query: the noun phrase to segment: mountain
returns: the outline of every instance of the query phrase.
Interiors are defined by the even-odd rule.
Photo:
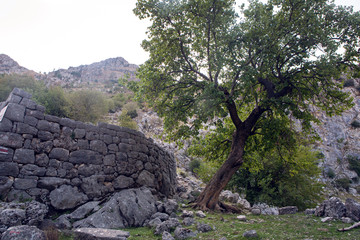
[[[83,65],[76,67],[70,67],[67,69],[61,69],[51,72],[47,74],[43,75],[43,80],[55,84],[63,86],[67,85],[67,86],[71,85],[76,86],[87,83],[98,83],[117,82],[119,78],[125,76],[127,73],[131,79],[135,80],[135,73],[138,67],[137,65],[128,63],[125,59],[121,57],[116,58],[110,58],[99,62],[93,63],[89,65]]]
[[[35,75],[37,74],[33,71],[29,70],[26,68],[21,66],[15,61],[7,55],[5,54],[0,54],[0,74],[16,74],[25,75],[23,74],[30,75]]]
[[[9,74],[30,75],[35,77],[36,79],[45,81],[50,85],[59,85],[65,87],[80,87],[83,85],[95,84],[96,85],[103,85],[110,82],[117,82],[120,77],[123,77],[128,74],[131,80],[136,80],[135,76],[138,66],[134,64],[131,64],[121,57],[111,58],[98,62],[87,65],[83,65],[76,67],[70,67],[67,69],[59,69],[45,74],[37,73],[24,67],[20,66],[17,62],[7,55],[3,54],[0,54],[0,74]]]

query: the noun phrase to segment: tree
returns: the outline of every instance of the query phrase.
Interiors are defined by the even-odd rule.
[[[266,3],[251,0],[247,9],[242,8],[240,17],[234,9],[235,0],[138,0],[134,13],[141,19],[150,18],[152,24],[148,30],[148,40],[144,40],[142,45],[150,54],[150,58],[138,71],[138,76],[141,80],[138,93],[164,118],[164,125],[173,139],[182,139],[197,135],[201,128],[214,124],[221,124],[221,118],[230,118],[234,128],[231,141],[230,152],[226,160],[207,185],[196,201],[196,206],[201,209],[214,209],[229,208],[218,200],[220,192],[243,163],[244,150],[249,138],[258,134],[271,124],[267,119],[288,118],[300,120],[304,130],[310,129],[310,123],[316,120],[312,105],[330,115],[339,113],[351,106],[352,99],[345,93],[341,91],[341,84],[334,81],[345,70],[358,67],[359,57],[360,14],[349,8],[339,7],[325,0],[270,0]]]

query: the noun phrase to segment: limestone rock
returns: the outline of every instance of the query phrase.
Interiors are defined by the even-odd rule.
[[[130,233],[125,231],[119,230],[108,229],[98,228],[79,228],[74,230],[75,236],[76,234],[76,239],[81,240],[126,240],[130,235]]]
[[[255,231],[257,230],[249,230],[251,231],[247,231],[243,233],[243,237],[250,238],[257,238],[258,236],[257,232]]]
[[[88,200],[88,197],[84,194],[80,192],[79,191],[76,187],[72,187],[68,185],[63,185],[58,188],[54,190],[50,193],[50,197],[51,205],[55,208],[61,210],[72,209],[80,205]]]
[[[22,225],[18,226],[16,226],[8,228],[3,234],[1,240],[46,240],[46,237],[44,232],[34,226]]]
[[[195,233],[189,229],[185,228],[177,227],[174,232],[175,236],[175,239],[181,239],[179,240],[190,238],[196,237],[196,233]]]
[[[213,230],[213,229],[210,225],[202,223],[198,223],[197,226],[197,230],[200,232],[208,232]]]
[[[162,233],[162,240],[175,240],[175,239],[169,232],[165,231]]]
[[[292,214],[294,214],[298,212],[298,208],[295,206],[289,206],[285,207],[279,208],[279,215]]]
[[[338,219],[339,219],[345,216],[346,214],[346,208],[345,206],[340,199],[336,197],[333,197],[328,200],[325,200],[321,205],[316,208],[315,215],[321,217],[332,217]]]
[[[352,199],[348,198],[345,203],[346,212],[346,216],[357,222],[360,221],[360,203]]]
[[[0,212],[0,225],[4,225],[9,227],[12,226],[23,225],[21,224],[25,221],[26,215],[26,211],[22,209],[5,209]]]

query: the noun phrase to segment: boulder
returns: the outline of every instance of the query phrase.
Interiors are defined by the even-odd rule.
[[[47,214],[49,209],[47,205],[44,204],[33,200],[33,201],[30,202],[26,204],[26,209],[25,207],[26,215],[26,223],[30,225],[39,226],[42,222]]]
[[[22,225],[25,220],[26,216],[26,211],[22,209],[5,209],[0,212],[0,225],[4,225],[8,227],[20,225]]]
[[[41,230],[34,226],[22,225],[18,226],[16,226],[8,228],[2,235],[2,236],[1,240],[46,240],[46,238],[45,233]]]
[[[329,200],[325,200],[321,205],[317,207],[315,211],[315,215],[321,217],[331,217],[336,219],[340,219],[345,216],[346,216],[346,208],[345,206],[339,198],[335,197],[331,197]]]
[[[165,231],[162,233],[162,240],[175,240],[175,239],[169,232]]]
[[[154,232],[155,235],[159,235],[163,233],[164,231],[171,232],[171,230],[175,229],[176,227],[180,225],[180,223],[178,219],[174,218],[169,218],[169,219],[163,222],[157,226]]]
[[[360,221],[360,203],[352,199],[348,198],[345,203],[346,212],[346,216],[357,222]]]
[[[208,232],[213,230],[213,229],[210,225],[202,223],[197,223],[197,230],[200,232]]]
[[[109,228],[142,227],[145,223],[147,219],[148,221],[155,212],[156,214],[156,208],[155,204],[156,200],[149,189],[144,187],[137,189],[128,189],[117,193],[107,201],[101,209],[95,213],[91,215],[85,219],[74,223],[73,227],[84,227]]]
[[[74,208],[80,205],[88,200],[87,196],[79,191],[76,187],[72,187],[68,185],[63,185],[58,188],[52,191],[49,196],[50,197],[51,205],[55,208],[59,210],[73,209]]]
[[[287,206],[285,207],[279,208],[279,215],[294,214],[298,212],[298,208],[295,206]]]
[[[254,230],[250,230],[248,231],[247,231],[243,233],[243,237],[248,238],[257,238],[258,236],[257,232]]]
[[[81,240],[126,240],[130,235],[130,233],[125,231],[109,229],[97,228],[79,228],[74,230],[75,236],[76,234],[76,239]]]
[[[196,232],[195,234],[192,230],[185,228],[177,227],[174,232],[175,235],[175,239],[184,239],[196,237]]]
[[[186,226],[190,226],[194,224],[195,223],[195,219],[191,217],[185,217],[182,222],[183,225]]]

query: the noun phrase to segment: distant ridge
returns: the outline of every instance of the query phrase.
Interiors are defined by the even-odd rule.
[[[0,74],[10,74],[31,75],[40,80],[43,80],[49,84],[53,85],[68,86],[78,86],[83,84],[95,82],[96,83],[102,83],[113,82],[126,75],[129,75],[131,80],[136,80],[135,76],[138,66],[134,64],[131,64],[121,57],[111,58],[98,62],[87,65],[81,65],[77,67],[70,67],[67,69],[60,69],[44,74],[38,73],[21,66],[14,60],[6,54],[0,54]]]

